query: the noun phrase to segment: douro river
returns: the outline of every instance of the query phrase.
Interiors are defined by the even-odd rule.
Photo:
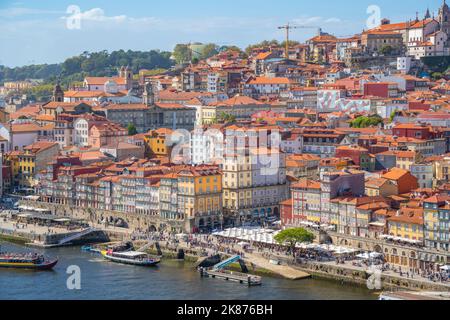
[[[59,258],[59,262],[53,271],[40,272],[5,269],[0,269],[0,300],[67,300],[91,300],[96,299],[105,300],[213,300],[217,299],[234,300],[304,300],[349,299],[358,300],[377,299],[375,293],[363,288],[340,284],[332,281],[313,280],[291,281],[267,277],[263,277],[263,285],[259,287],[249,287],[235,283],[215,279],[201,278],[191,263],[165,260],[157,268],[146,268],[116,264],[106,261],[100,256],[81,252],[79,247],[46,250],[44,254]],[[80,289],[75,288],[67,271],[70,266],[76,266],[81,273],[79,279]],[[8,243],[1,242],[1,251],[14,252],[27,252],[31,249]],[[68,289],[67,279],[72,290]]]

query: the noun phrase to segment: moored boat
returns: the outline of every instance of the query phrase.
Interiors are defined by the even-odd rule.
[[[148,267],[151,266],[155,266],[160,263],[160,258],[154,258],[145,253],[141,252],[132,251],[122,252],[114,252],[111,250],[106,251],[101,251],[104,258],[110,261],[123,264],[127,264],[131,265]]]
[[[5,253],[0,253],[0,268],[26,269],[33,270],[50,270],[58,263],[58,259],[50,259],[42,255],[36,254],[27,254]]]
[[[92,253],[101,254],[101,250],[95,247],[91,246],[82,246],[81,249],[82,252]]]

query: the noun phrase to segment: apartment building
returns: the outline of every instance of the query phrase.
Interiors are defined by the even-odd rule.
[[[223,198],[224,202],[225,218],[238,224],[247,221],[257,219],[263,219],[270,216],[279,216],[279,203],[288,198],[286,179],[286,161],[285,154],[276,149],[264,148],[252,149],[244,147],[231,152],[227,151],[224,156],[224,161],[222,166],[223,176]]]

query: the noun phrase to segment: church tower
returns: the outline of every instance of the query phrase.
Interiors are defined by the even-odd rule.
[[[143,103],[149,107],[154,105],[155,103],[155,95],[152,83],[150,82],[146,82],[144,87],[143,98]]]
[[[450,37],[450,20],[449,22],[450,16],[450,10],[447,4],[446,5],[446,0],[444,0],[444,2],[442,6],[439,10],[438,17],[438,19],[437,19],[440,24],[440,30],[444,32]],[[449,45],[449,41],[446,42],[446,47],[450,46]]]
[[[425,19],[430,19],[431,17],[430,11],[428,7],[425,15]]]
[[[126,77],[125,74],[125,68],[123,65],[119,70],[119,76],[120,78],[124,78]]]
[[[132,88],[133,84],[133,75],[132,70],[128,67],[122,66],[119,71],[119,78],[123,79],[126,85],[126,89],[129,90]]]
[[[58,81],[54,88],[52,99],[53,102],[64,102],[64,92],[61,87],[59,81]]]

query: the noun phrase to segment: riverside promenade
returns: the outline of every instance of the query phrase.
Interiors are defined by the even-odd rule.
[[[258,254],[254,254],[246,253],[245,256],[244,261],[252,263],[258,267],[268,270],[285,278],[291,280],[299,280],[309,278],[312,276],[305,272],[291,267],[287,265],[275,265],[271,263],[267,259],[263,257]]]
[[[51,227],[42,226],[31,224],[21,223],[11,220],[4,218],[0,218],[0,233],[5,236],[9,236],[28,240],[31,242],[40,242],[44,241],[47,236],[54,235],[63,235],[68,233],[67,229]],[[82,229],[78,229],[70,230],[73,232],[81,231]]]
[[[299,280],[312,277],[308,273],[285,264],[279,265],[272,264],[267,258],[256,252],[253,253],[245,252],[238,246],[231,245],[229,246],[221,246],[214,237],[202,235],[194,236],[194,241],[187,242],[182,240],[174,242],[173,239],[171,240],[164,236],[162,239],[154,240],[153,241],[158,241],[162,250],[168,250],[176,254],[178,250],[182,249],[188,254],[197,256],[199,261],[208,256],[213,256],[218,254],[224,256],[240,255],[248,266],[252,266],[269,272],[280,277],[290,280]],[[135,241],[138,243],[137,247],[144,245],[146,243],[141,241]]]
[[[245,252],[240,247],[235,245],[225,246],[221,245],[214,237],[208,236],[198,235],[193,242],[178,241],[175,250],[173,243],[167,240],[160,242],[161,248],[171,248],[176,251],[180,249],[187,251],[197,251],[197,255],[201,257],[201,253],[211,256],[219,254],[225,256],[240,255],[247,264],[254,266],[286,279],[291,280],[298,280],[310,278],[310,274],[301,270],[293,268],[285,264],[279,265],[272,264],[269,259],[263,257],[260,253],[254,252],[253,253]]]

